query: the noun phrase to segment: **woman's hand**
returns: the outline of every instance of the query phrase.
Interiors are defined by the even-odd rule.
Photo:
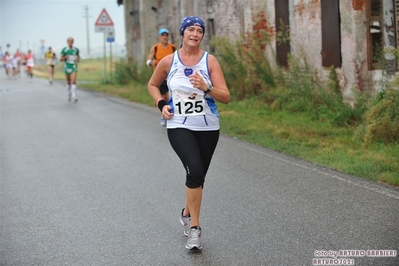
[[[195,72],[195,73],[189,76],[190,83],[194,86],[193,87],[205,92],[207,90],[208,86],[208,85],[204,80],[201,75],[197,72]]]
[[[162,109],[162,113],[161,113],[163,118],[167,120],[169,120],[173,117],[173,113],[170,112],[172,108],[170,105],[165,105]]]

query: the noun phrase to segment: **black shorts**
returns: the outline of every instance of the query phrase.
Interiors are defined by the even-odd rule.
[[[159,88],[160,90],[161,95],[168,93],[168,89],[167,82],[166,80],[164,81],[163,81]]]
[[[167,129],[167,131],[169,140],[172,147],[180,159],[186,171],[186,186],[189,188],[203,187],[206,175],[211,162],[212,157],[218,142],[219,136],[219,130],[213,131],[193,131],[183,128]]]

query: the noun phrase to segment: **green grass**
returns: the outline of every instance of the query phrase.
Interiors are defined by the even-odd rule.
[[[227,105],[218,104],[221,117],[221,133],[303,159],[316,164],[367,179],[392,185],[399,186],[399,144],[372,143],[367,145],[356,136],[354,128],[333,126],[329,121],[324,122],[314,119],[309,113],[303,112],[294,113],[282,110],[272,110],[265,108],[265,103],[255,96],[248,99],[233,101]],[[103,66],[101,60],[85,60],[79,64],[78,85],[83,88],[118,96],[136,102],[156,107],[148,93],[146,85],[138,82],[132,82],[126,85],[102,84],[102,76]],[[65,79],[61,69],[57,64],[56,73],[56,79]],[[41,68],[37,66],[35,75],[45,77]],[[93,82],[91,83],[79,83],[79,79]]]
[[[103,59],[92,59],[90,60],[82,60],[78,65],[78,73],[77,84],[90,83],[103,83]],[[48,78],[47,66],[43,65],[36,65],[34,69],[34,75],[41,78]],[[58,62],[55,67],[54,76],[54,80],[65,80],[65,75],[63,71],[63,63]],[[109,61],[107,61],[107,71],[109,74]]]
[[[375,181],[388,183],[394,185],[399,185],[399,145],[390,145],[374,144],[366,146],[353,136],[353,131],[349,128],[335,127],[330,124],[312,120],[306,113],[298,113],[294,114],[284,111],[272,111],[261,109],[261,105],[253,100],[244,100],[240,102],[234,102],[227,106],[221,106],[220,110],[221,116],[221,127],[223,133],[275,150],[289,154],[326,167]]]

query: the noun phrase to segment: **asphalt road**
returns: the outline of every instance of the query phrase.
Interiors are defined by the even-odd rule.
[[[199,252],[187,251],[184,247],[185,239],[179,217],[184,201],[185,171],[169,144],[164,127],[159,126],[160,115],[157,109],[101,94],[78,90],[79,103],[67,103],[67,92],[63,83],[50,85],[46,80],[34,79],[32,83],[25,77],[11,81],[1,73],[0,82],[1,123],[0,230],[0,265],[190,265],[275,265],[279,266],[316,265],[335,265],[340,262],[346,265],[399,266],[399,190],[326,169],[301,160],[229,137],[221,136],[205,185],[201,215],[203,251]],[[374,249],[386,257],[372,257]]]

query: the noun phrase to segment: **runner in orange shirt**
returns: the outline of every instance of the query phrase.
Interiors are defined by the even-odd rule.
[[[169,32],[166,28],[161,28],[158,33],[159,37],[159,43],[158,43],[151,47],[150,51],[147,58],[147,63],[146,61],[147,66],[152,66],[154,70],[158,63],[166,56],[175,52],[176,50],[176,46],[169,43]],[[169,92],[166,80],[165,79],[159,88],[161,93],[161,97],[167,102],[169,98]],[[161,116],[161,125],[164,126],[166,125],[166,120]]]

